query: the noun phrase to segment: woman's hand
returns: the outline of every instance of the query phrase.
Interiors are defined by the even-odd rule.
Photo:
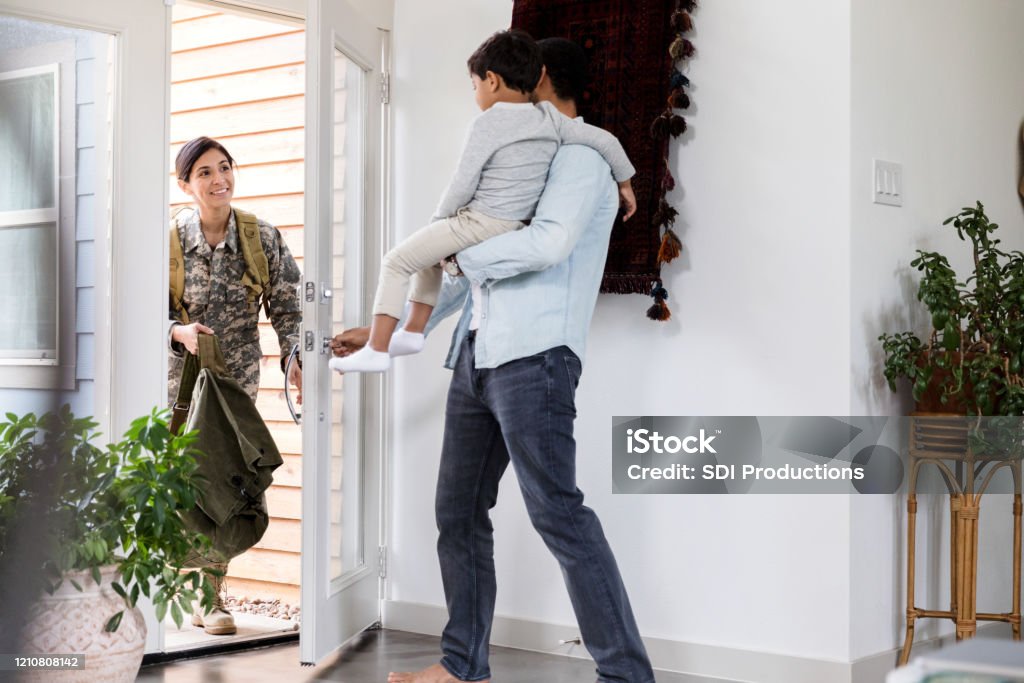
[[[348,329],[337,335],[333,339],[330,344],[334,355],[341,357],[349,355],[364,347],[367,343],[369,338],[369,327],[357,327]]]
[[[293,363],[289,372],[288,381],[291,385],[295,386],[297,390],[296,397],[296,404],[302,405],[302,371],[297,363]]]
[[[186,325],[176,325],[172,328],[171,337],[172,341],[182,344],[189,352],[195,355],[198,354],[198,333],[215,334],[213,330],[199,323],[194,323]]]

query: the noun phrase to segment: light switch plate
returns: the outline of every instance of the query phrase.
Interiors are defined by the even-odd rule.
[[[902,164],[874,159],[873,164],[872,189],[873,203],[894,206],[903,206],[903,175]]]

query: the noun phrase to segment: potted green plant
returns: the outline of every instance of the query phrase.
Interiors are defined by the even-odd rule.
[[[1022,415],[1024,407],[1024,253],[1017,251],[1004,252],[994,234],[999,226],[989,220],[980,201],[944,221],[942,225],[952,225],[960,239],[971,244],[974,269],[970,276],[961,281],[945,256],[936,252],[917,250],[918,256],[910,264],[922,273],[917,297],[929,311],[932,328],[925,342],[912,332],[888,333],[879,336],[885,356],[884,374],[891,389],[896,392],[898,379],[904,378],[910,381],[918,412],[942,412],[966,415]]]
[[[169,431],[166,411],[156,411],[133,422],[121,441],[102,448],[95,445],[97,423],[88,418],[75,418],[67,407],[42,416],[8,414],[0,426],[0,558],[19,552],[8,531],[35,519],[34,544],[39,566],[21,568],[33,573],[35,598],[21,629],[22,652],[37,654],[85,654],[86,671],[39,671],[42,681],[133,681],[141,663],[146,634],[144,620],[135,605],[142,595],[153,601],[159,621],[169,613],[179,627],[197,599],[208,610],[213,604],[213,586],[204,570],[181,571],[188,558],[206,550],[209,540],[187,528],[179,514],[194,507],[198,496],[193,432],[176,436]]]

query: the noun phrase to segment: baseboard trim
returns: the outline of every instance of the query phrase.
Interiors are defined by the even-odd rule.
[[[851,662],[805,658],[773,653],[648,637],[644,641],[655,669],[714,679],[750,683],[884,683],[887,674],[895,667],[900,648],[896,648]],[[559,645],[562,640],[570,641],[579,635],[576,625],[561,625],[499,616],[495,616],[491,641],[495,645],[586,659],[590,656],[580,644]],[[386,628],[439,636],[447,620],[447,611],[441,606],[399,601],[384,601],[383,623]],[[912,655],[918,655],[953,641],[954,637],[950,635],[915,642]],[[979,625],[979,635],[1010,638],[1009,626],[1001,624]]]
[[[898,647],[887,651],[859,659],[853,662],[851,669],[851,683],[884,683],[887,674],[895,668],[902,648]],[[924,640],[915,641],[911,654],[911,659],[924,653],[955,642],[955,634],[950,634],[945,636],[935,637]],[[978,626],[978,635],[990,638],[1012,638],[1012,632],[1008,624],[986,624]]]
[[[805,658],[703,644],[648,637],[644,641],[655,669],[683,673],[706,678],[747,683],[851,683],[851,663]],[[590,658],[584,647],[577,645],[559,645],[559,641],[575,639],[579,634],[575,625],[559,625],[499,616],[495,616],[491,641],[494,645],[581,658]],[[398,601],[385,601],[383,623],[386,628],[439,636],[448,618],[445,607]]]

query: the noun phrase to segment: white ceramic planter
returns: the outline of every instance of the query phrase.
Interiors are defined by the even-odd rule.
[[[138,608],[126,611],[118,629],[112,634],[103,630],[108,618],[126,607],[126,603],[110,586],[116,575],[116,567],[111,565],[101,568],[101,584],[97,586],[88,572],[69,572],[61,587],[52,596],[44,593],[30,611],[22,636],[24,641],[21,653],[36,655],[79,654],[85,656],[85,670],[39,670],[24,673],[18,680],[54,683],[133,683],[141,666],[147,631],[143,617]],[[70,582],[72,578],[84,589],[80,592]]]

